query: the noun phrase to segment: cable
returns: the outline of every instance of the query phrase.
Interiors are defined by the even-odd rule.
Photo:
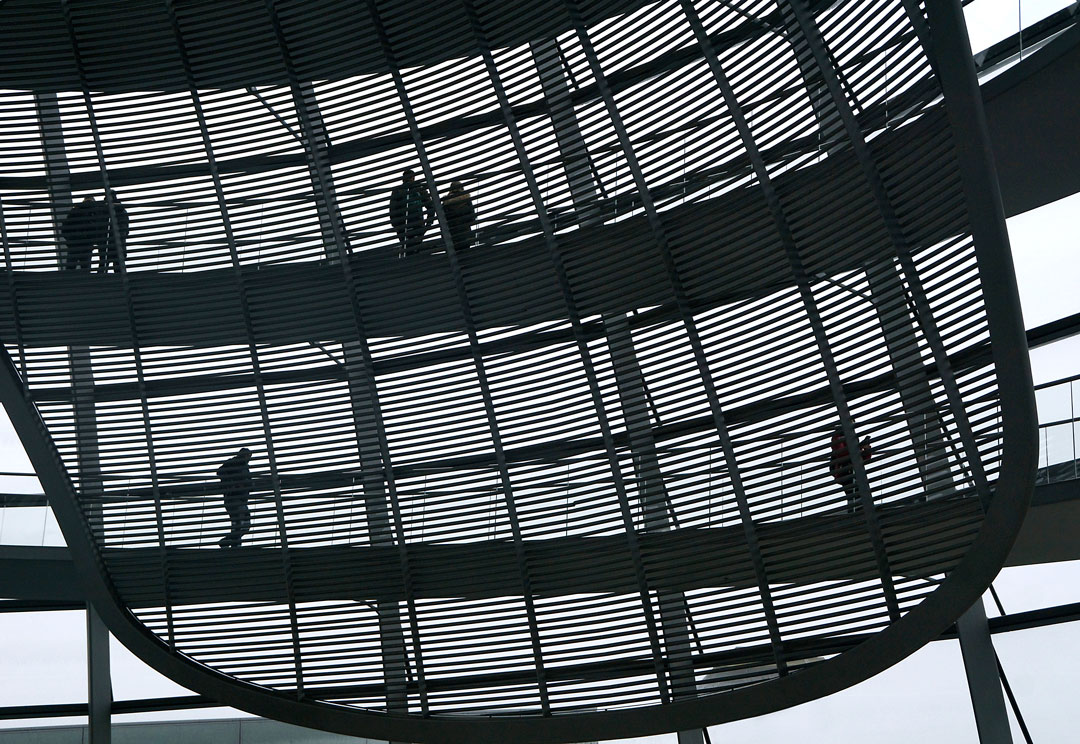
[[[995,662],[997,666],[998,674],[1007,697],[1015,717],[1027,744],[1033,744],[1031,736],[1013,691],[995,648]],[[1003,604],[992,583],[989,588],[992,597],[1001,616],[1005,616],[1006,614]]]
[[[995,659],[997,666],[999,676],[1019,726],[1027,744],[1033,744],[1032,738],[1028,729],[1002,665],[995,650]]]

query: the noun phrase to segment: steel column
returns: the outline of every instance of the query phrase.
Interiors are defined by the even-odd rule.
[[[820,308],[814,294],[799,250],[765,162],[740,104],[690,0],[683,0],[683,10],[704,51],[712,72],[735,124],[779,233],[797,289],[813,333],[852,458],[866,525],[874,550],[884,596],[891,620],[896,621],[900,616],[899,603],[885,547],[883,534],[874,506],[857,437],[855,433],[848,403],[833,351],[828,341]]]
[[[576,222],[583,226],[594,224],[600,219],[597,189],[598,184],[593,175],[590,158],[576,115],[564,67],[564,60],[557,38],[530,43],[530,48],[548,108],[550,118],[570,192]]]
[[[520,524],[516,497],[510,477],[509,468],[497,419],[494,401],[467,289],[433,171],[419,127],[418,119],[406,90],[404,80],[388,30],[382,22],[375,0],[368,0],[368,8],[377,29],[386,65],[393,81],[426,182],[431,186],[431,194],[445,248],[450,272],[453,278],[484,409],[487,426],[495,456],[500,488],[510,525],[527,624],[541,712],[546,716],[551,714],[550,698],[530,568]]]
[[[271,1],[268,6],[277,33],[279,45],[290,82],[293,100],[300,126],[296,136],[305,152],[326,256],[330,264],[342,265],[346,272],[345,278],[351,294],[355,296],[348,264],[350,249],[338,201],[329,155],[330,142],[313,84],[298,79],[291,61],[288,43],[276,14],[276,7]],[[384,474],[389,465],[383,455],[380,439],[385,439],[377,412],[377,388],[371,371],[364,361],[370,354],[361,341],[348,341],[341,344],[344,361],[342,366],[348,385],[362,475],[363,500],[369,540],[372,545],[394,545],[394,536],[388,508]],[[387,711],[394,713],[408,713],[407,685],[409,680],[408,656],[399,603],[390,601],[377,601],[374,606],[378,621],[384,675],[387,687]]]
[[[93,507],[93,500],[101,498],[103,485],[101,474],[97,424],[93,392],[94,382],[90,349],[83,347],[69,347],[67,355],[71,378],[72,398],[74,417],[78,488],[90,510],[88,514],[91,527],[95,532],[101,529],[100,501]],[[70,172],[58,99],[55,93],[39,93],[34,96],[48,185],[58,269],[63,269],[67,252],[60,247],[64,244],[60,234],[60,226],[74,204]]]
[[[677,734],[677,744],[704,744],[705,740],[703,734],[704,729],[691,729],[684,731],[679,731]]]
[[[604,452],[618,498],[628,545],[632,555],[636,577],[639,584],[643,613],[647,620],[650,643],[658,655],[659,641],[649,600],[644,566],[633,523],[633,519],[625,484],[618,461],[613,437],[597,375],[570,283],[560,247],[554,233],[555,229],[541,195],[538,179],[530,162],[518,124],[491,52],[490,46],[471,0],[463,0],[477,39],[489,78],[496,92],[508,132],[514,144],[544,236],[546,245],[566,304],[567,314],[589,386],[590,396],[602,435]],[[661,698],[667,698],[668,683],[656,656],[654,667]]]
[[[625,424],[629,439],[637,490],[641,500],[646,531],[668,530],[672,527],[669,513],[674,510],[669,501],[659,464],[648,406],[648,391],[637,357],[628,319],[625,314],[609,314],[602,318]],[[550,119],[571,193],[576,222],[583,227],[599,224],[602,218],[598,204],[598,182],[595,178],[587,146],[579,125],[557,40],[548,40],[530,45],[550,113]],[[696,688],[690,645],[690,611],[683,594],[669,592],[657,594],[659,618],[668,655],[668,670],[672,699],[681,694],[693,694]]]
[[[916,460],[924,490],[944,497],[954,491],[947,455],[947,445],[944,426],[939,413],[928,414],[928,407],[934,406],[934,398],[928,381],[923,373],[913,313],[901,275],[891,258],[869,262],[865,268],[871,299],[897,380],[897,387],[910,436],[915,446]],[[834,141],[843,134],[843,118],[838,102],[830,93],[823,67],[815,62],[813,41],[807,36],[805,46],[795,43],[801,34],[799,17],[792,5],[781,3],[779,8],[785,28],[785,35],[791,46],[824,139],[834,144],[826,147],[826,152],[837,152],[841,149]],[[848,83],[835,67],[836,89],[855,97]],[[831,63],[835,61],[822,43],[823,52]]]
[[[111,744],[111,713],[113,701],[110,664],[109,631],[91,603],[86,604],[87,640],[88,704],[88,725],[90,744]]]
[[[980,597],[958,620],[956,624],[977,727],[981,744],[1013,744],[1005,702],[998,674],[997,658],[991,639],[983,601]]]
[[[775,663],[779,674],[785,675],[787,671],[782,649],[782,641],[770,586],[753,519],[723,411],[688,298],[669,246],[664,228],[610,87],[587,31],[577,0],[565,0],[581,45],[626,159],[644,208],[657,250],[668,275],[668,283],[689,341],[700,378],[705,391],[727,467],[757,582]]]
[[[48,188],[56,253],[57,268],[62,270],[66,257],[60,233],[60,226],[63,220],[74,204],[72,194],[71,175],[64,145],[64,137],[57,95],[51,92],[34,93],[34,102],[38,123],[46,175],[45,180]]]
[[[915,317],[931,350],[955,418],[955,423],[976,491],[985,506],[990,498],[989,487],[976,440],[966,413],[965,403],[960,394],[955,374],[948,362],[947,353],[937,327],[919,274],[912,258],[909,242],[903,232],[878,167],[855,115],[848,105],[838,71],[830,61],[831,56],[816,19],[805,0],[784,0],[792,12],[798,27],[830,92],[836,112],[844,126],[855,155],[860,164],[892,243],[916,308]],[[979,220],[972,218],[972,231],[978,245]],[[912,433],[913,442],[920,442],[920,431],[918,427]],[[849,439],[848,446],[857,445],[854,440]]]
[[[328,166],[330,142],[329,135],[322,117],[313,82],[298,82],[294,84],[293,97],[294,103],[298,108],[301,121],[300,140],[307,154],[310,179],[312,185],[319,222],[327,257],[332,260],[348,256],[351,252],[338,201],[332,172]],[[290,78],[295,76],[290,69]],[[328,167],[320,167],[323,163]]]
[[[606,315],[603,320],[613,365],[624,422],[628,436],[635,480],[642,508],[645,532],[667,531],[677,527],[674,518],[674,508],[670,501],[659,462],[653,430],[654,422],[650,419],[645,380],[635,352],[629,322],[625,315]],[[680,592],[657,592],[659,615],[665,646],[668,653],[668,669],[673,700],[682,695],[693,695],[697,689],[691,653],[691,619],[689,607],[684,594]]]
[[[175,632],[173,610],[170,598],[170,573],[166,547],[164,520],[159,484],[156,449],[152,432],[146,383],[134,301],[127,273],[126,258],[118,231],[114,231],[115,247],[119,258],[118,271],[120,277],[129,329],[132,359],[135,368],[142,423],[147,449],[162,581],[162,602],[166,615],[168,645],[175,647]],[[89,385],[84,389],[86,413],[94,419],[92,424],[87,423],[86,444],[92,451],[97,480],[88,487],[82,479],[80,458],[80,495],[84,512],[88,514],[91,530],[97,530],[98,543],[104,543],[104,514],[103,510],[104,486],[101,476],[96,423],[96,405],[94,397],[95,378],[90,363],[89,350],[85,350],[87,357],[86,381]],[[81,93],[94,146],[95,156],[107,195],[111,190],[103,141],[82,59],[76,27],[68,0],[62,0],[61,5],[82,88]],[[106,200],[109,224],[114,226],[118,225],[116,206],[110,194]],[[106,270],[103,257],[102,273]],[[93,430],[91,443],[89,427]]]

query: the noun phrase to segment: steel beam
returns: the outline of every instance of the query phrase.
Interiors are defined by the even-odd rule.
[[[340,365],[347,381],[360,461],[363,500],[369,543],[378,546],[391,546],[395,541],[387,501],[386,485],[382,475],[386,461],[383,456],[385,437],[377,410],[379,405],[373,371],[363,362],[370,355],[361,341],[344,341],[342,345],[343,361]],[[297,136],[305,152],[326,256],[330,265],[345,267],[351,250],[337,197],[329,153],[330,141],[313,83],[297,80],[289,60],[287,42],[282,35],[280,41],[293,89],[293,101],[300,124]],[[381,600],[372,603],[377,616],[384,674],[387,686],[387,712],[403,714],[408,713],[408,699],[405,691],[410,675],[406,640],[402,622],[402,607],[398,601]]]

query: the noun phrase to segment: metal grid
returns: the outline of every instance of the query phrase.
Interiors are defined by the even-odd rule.
[[[994,330],[995,351],[1025,343],[988,315],[986,273],[1008,286],[1009,268],[975,238],[928,24],[913,0],[551,3],[421,6],[406,2],[122,3],[61,1],[53,5],[7,2],[0,11],[40,43],[30,91],[0,91],[4,271],[0,336],[64,466],[51,494],[72,550],[83,550],[105,619],[157,667],[236,706],[302,723],[395,738],[453,740],[511,732],[521,741],[662,730],[753,714],[836,688],[830,671],[869,653],[821,654],[833,639],[873,632],[908,650],[935,637],[934,627],[901,619],[946,588],[982,530],[1005,457],[999,383],[1027,379],[981,354]],[[132,220],[118,272],[68,271],[60,224],[76,200],[116,188]],[[239,549],[216,548],[228,526],[214,469],[241,446],[254,450],[253,530]],[[405,258],[385,214],[391,188],[409,166],[431,191],[436,224]],[[462,180],[478,212],[467,246],[455,245],[443,200],[450,180]],[[829,473],[830,438],[837,425],[851,454],[854,502]],[[864,462],[858,440],[873,435],[873,462]],[[127,40],[119,61],[109,40]]]

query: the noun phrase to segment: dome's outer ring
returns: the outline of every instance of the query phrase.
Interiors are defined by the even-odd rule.
[[[185,686],[250,713],[315,728],[398,741],[461,743],[478,741],[565,742],[647,735],[700,727],[771,712],[839,691],[878,673],[940,636],[983,592],[1003,564],[1021,524],[1033,488],[1037,449],[1035,411],[1026,343],[1002,207],[970,51],[958,1],[944,0],[927,4],[933,31],[933,51],[957,145],[956,150],[975,242],[999,385],[1003,435],[1001,475],[979,534],[966,555],[937,590],[892,626],[832,660],[796,674],[725,694],[636,709],[539,718],[422,718],[385,715],[321,703],[308,703],[238,681],[172,652],[121,606],[97,565],[101,561],[77,506],[74,491],[56,450],[5,349],[0,393],[57,516],[88,597],[117,638],[151,666]]]

